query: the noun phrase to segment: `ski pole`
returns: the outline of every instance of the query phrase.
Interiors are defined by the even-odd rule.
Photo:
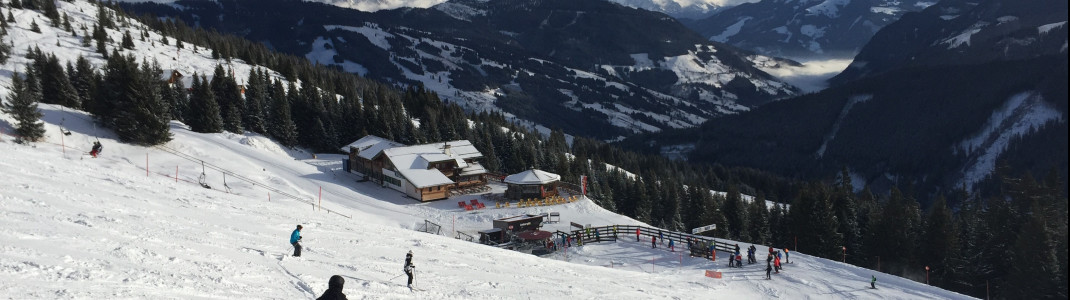
[[[398,275],[388,280],[389,281],[391,281],[405,274],[400,274],[402,275]]]

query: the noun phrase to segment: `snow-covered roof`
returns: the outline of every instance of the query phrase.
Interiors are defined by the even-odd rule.
[[[472,162],[474,163],[469,164],[465,167],[461,169],[459,175],[462,176],[474,175],[487,173],[487,170],[480,164],[476,162]]]
[[[372,135],[368,135],[358,140],[343,147],[340,149],[345,153],[350,153],[350,149],[354,148],[359,149],[358,156],[365,159],[372,159],[381,151],[385,149],[400,147],[404,147],[404,145],[384,138]]]
[[[478,158],[483,156],[468,140],[458,140],[446,142],[389,148],[383,150],[382,152],[408,181],[418,188],[450,184],[455,183],[436,169],[429,169],[431,163],[447,161],[457,161],[460,168],[471,167],[470,163],[465,163],[463,159]]]
[[[507,176],[504,180],[504,182],[512,184],[545,184],[560,180],[560,175],[555,174],[535,169],[530,170]]]

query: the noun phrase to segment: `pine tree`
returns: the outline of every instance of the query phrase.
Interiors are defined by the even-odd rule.
[[[223,131],[223,120],[220,111],[219,106],[211,89],[208,85],[206,77],[194,74],[193,81],[191,86],[192,92],[189,97],[189,107],[186,119],[192,131],[203,133],[218,133]]]
[[[54,0],[46,0],[41,2],[41,9],[46,17],[50,19],[54,27],[58,27],[61,22],[60,15],[56,6]]]
[[[1059,281],[1062,277],[1053,242],[1049,233],[1042,207],[1034,200],[1028,221],[1021,228],[1014,244],[1013,261],[1008,275],[1006,288],[1002,294],[1006,297],[1020,297],[1034,299],[1065,299],[1066,291],[1057,289],[1060,285]]]
[[[275,91],[271,96],[272,102],[268,125],[268,131],[272,137],[279,141],[280,144],[289,147],[294,147],[297,143],[297,129],[293,122],[290,115],[291,109],[286,95],[282,90],[282,85],[276,80],[275,87]]]
[[[78,99],[82,100],[80,108],[83,110],[92,112],[94,104],[93,100],[93,96],[95,93],[95,88],[93,85],[93,79],[96,74],[92,66],[86,58],[81,56],[75,61],[74,71],[69,73],[70,78],[69,80],[78,95]]]
[[[733,184],[728,186],[726,193],[726,199],[724,207],[725,213],[728,223],[727,225],[729,229],[730,237],[739,240],[750,240],[749,234],[747,226],[748,221],[747,210],[743,202],[741,194],[736,185]]]
[[[121,42],[121,47],[129,50],[133,50],[135,49],[135,45],[131,35],[129,31],[127,30],[128,31],[124,31]]]
[[[917,256],[922,264],[931,268],[932,272],[930,283],[939,286],[945,286],[950,276],[950,263],[953,258],[953,253],[957,248],[958,241],[950,210],[946,206],[946,200],[942,195],[933,203],[925,222],[925,229],[919,245],[919,255]]]
[[[23,7],[20,0],[11,0],[9,5],[11,8],[18,9],[23,9]],[[13,19],[13,17],[9,18],[12,19]],[[10,15],[10,10],[9,13]]]
[[[25,85],[21,75],[15,74],[12,77],[12,84],[11,89],[8,95],[8,103],[3,104],[2,111],[13,116],[17,123],[15,127],[15,134],[18,135],[18,140],[33,142],[43,139],[45,132],[44,124],[39,121],[43,115],[38,109],[37,103]]]
[[[761,244],[769,244],[772,235],[770,231],[769,216],[769,212],[766,206],[766,201],[763,193],[759,193],[748,207],[749,232],[751,233],[751,239],[749,242]]]
[[[863,253],[861,233],[857,220],[858,216],[857,207],[853,193],[853,186],[848,168],[844,167],[841,170],[839,183],[832,192],[834,214],[839,224],[838,231],[843,236],[843,246],[846,247],[847,254],[850,258],[850,262],[856,264],[866,259],[859,254]]]
[[[241,96],[234,78],[227,73],[222,66],[217,64],[211,81],[210,82],[210,87],[220,107],[224,123],[224,130],[239,134],[243,133],[242,114],[242,101]]]
[[[31,26],[30,30],[33,32],[37,33],[41,33],[41,30],[35,19],[31,22]]]
[[[72,108],[80,108],[82,104],[77,91],[70,81],[68,76],[55,55],[50,55],[42,61],[44,61],[40,70],[41,86],[50,88],[42,89],[42,99],[47,102],[61,105]]]

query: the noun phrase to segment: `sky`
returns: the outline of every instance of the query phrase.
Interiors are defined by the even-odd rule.
[[[546,230],[565,230],[571,222],[595,225],[642,224],[598,207],[589,199],[557,206],[497,209],[489,195],[468,195],[425,204],[342,171],[339,154],[317,154],[286,148],[258,134],[196,134],[177,121],[170,124],[175,139],[156,148],[120,144],[113,133],[94,124],[85,112],[43,104],[46,140],[30,145],[13,143],[13,117],[0,113],[0,268],[0,299],[315,299],[326,289],[330,275],[343,275],[349,299],[624,299],[687,298],[704,295],[733,298],[963,299],[967,297],[918,282],[807,255],[803,244],[783,272],[766,281],[760,265],[729,270],[723,260],[712,262],[626,239],[577,247],[540,257],[459,240],[457,232],[471,234],[490,227],[493,219],[531,213],[560,212],[562,221],[544,226]],[[26,47],[35,45],[56,54],[63,63],[83,54],[99,65],[103,60],[75,38],[42,22],[42,33],[29,32],[30,21],[45,19],[38,12],[15,10],[8,38],[16,54],[0,68],[0,95],[7,95],[13,73],[24,71]],[[181,52],[156,42],[161,36],[153,32],[147,41],[135,40],[138,57],[159,60],[167,73],[172,69],[209,74],[217,63],[206,53]],[[83,1],[57,3],[76,26],[91,25],[97,9]],[[413,250],[417,269],[414,291],[405,287],[401,269],[405,252]],[[292,257],[288,238],[297,223],[303,225],[304,256]],[[473,199],[491,204],[484,210],[466,211],[455,206],[457,201]],[[443,226],[439,235],[414,231],[428,220]],[[85,155],[94,140],[105,145],[101,158]],[[232,66],[240,78],[252,67],[237,60]],[[724,272],[721,280],[703,276],[706,270]],[[871,276],[878,277],[878,290],[867,289]],[[121,31],[110,31],[113,40],[120,40]],[[198,185],[202,173],[209,190]],[[505,187],[495,185],[490,193],[500,193]]]

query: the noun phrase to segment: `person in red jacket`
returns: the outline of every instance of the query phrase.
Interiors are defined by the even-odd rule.
[[[773,263],[776,272],[775,273],[779,274],[779,272],[781,269],[781,262],[779,256],[774,256],[774,265]]]
[[[657,236],[651,236],[651,239],[652,243],[651,241],[652,248],[656,248],[656,244]]]
[[[636,234],[637,242],[641,241],[640,240],[640,230],[638,227],[636,230]]]

